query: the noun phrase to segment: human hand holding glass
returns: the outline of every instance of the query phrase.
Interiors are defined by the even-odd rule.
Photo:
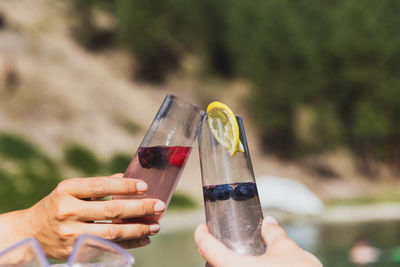
[[[267,246],[267,251],[262,255],[256,256],[242,255],[229,249],[223,244],[210,234],[206,225],[199,225],[196,230],[194,235],[195,241],[201,255],[208,263],[207,267],[241,267],[245,266],[260,267],[323,267],[321,263],[315,256],[296,245],[296,243],[289,239],[284,229],[279,226],[274,218],[270,217],[266,217],[263,222],[261,232],[264,240]]]
[[[77,237],[85,233],[92,234],[117,243],[125,248],[132,248],[147,245],[150,241],[148,236],[157,233],[160,229],[159,224],[154,222],[150,223],[121,224],[107,223],[94,223],[94,221],[111,220],[147,216],[157,216],[165,210],[165,203],[157,199],[148,198],[129,200],[124,199],[103,201],[95,200],[91,201],[87,199],[96,199],[100,197],[116,194],[143,195],[147,189],[147,185],[142,181],[135,179],[124,179],[120,173],[112,177],[78,178],[64,180],[47,196],[30,208],[18,211],[0,215],[0,240],[4,240],[1,245],[2,249],[26,237],[33,237],[38,240],[47,256],[59,259],[65,259],[70,255],[74,243]]]

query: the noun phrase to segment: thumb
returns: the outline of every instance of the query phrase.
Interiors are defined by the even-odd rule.
[[[262,236],[267,245],[268,246],[272,246],[278,242],[284,240],[286,240],[288,237],[284,229],[278,225],[278,223],[275,218],[271,217],[272,216],[268,216],[263,220],[262,227],[262,231],[261,229]]]

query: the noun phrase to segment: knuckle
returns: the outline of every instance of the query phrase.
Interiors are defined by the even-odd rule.
[[[64,202],[66,201],[60,201],[57,206],[56,208],[55,215],[55,219],[59,221],[64,221],[68,219],[69,218],[74,216],[74,214],[70,208],[68,207],[71,205],[68,205]]]
[[[150,234],[150,227],[147,225],[142,225],[141,230],[141,236],[146,236]]]
[[[123,212],[123,210],[122,206],[114,202],[109,201],[108,203],[105,203],[104,208],[104,214],[107,219],[118,219],[122,216]]]
[[[123,180],[122,178],[122,185],[124,189],[125,192],[130,193],[132,192],[133,194],[132,189],[136,189],[134,182],[133,183],[132,179],[128,179],[124,178]]]
[[[146,203],[145,201],[142,201],[138,202],[137,208],[137,212],[139,216],[141,216],[148,215],[146,211],[147,210],[146,207]]]
[[[60,239],[65,242],[66,241],[73,239],[75,239],[76,235],[75,233],[70,227],[66,226],[61,226],[59,229],[58,234]]]
[[[59,183],[56,188],[55,191],[56,194],[65,194],[67,192],[67,188],[72,179],[68,179],[70,180],[64,180]]]
[[[154,205],[155,205],[157,201],[152,199],[142,199],[141,204],[142,211],[142,215],[154,215],[155,211],[154,210]]]
[[[106,239],[111,240],[117,240],[121,238],[122,234],[122,233],[121,229],[113,225],[110,225],[105,231],[104,235]]]
[[[97,196],[101,194],[104,190],[104,185],[97,180],[99,179],[94,178],[90,178],[89,183],[89,187],[93,196]]]
[[[150,230],[148,225],[140,224],[142,225],[138,225],[138,228],[136,232],[136,238],[139,238],[144,236],[148,236],[150,234]]]

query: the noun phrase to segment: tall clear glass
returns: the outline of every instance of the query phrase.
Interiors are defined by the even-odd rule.
[[[267,248],[261,236],[261,228],[263,216],[248,147],[242,119],[238,116],[237,119],[239,125],[240,139],[244,147],[244,152],[237,152],[234,156],[230,156],[228,150],[215,139],[209,128],[207,121],[203,125],[201,133],[199,137],[199,148],[206,218],[207,225],[212,234],[229,248],[241,254],[258,255],[263,254]]]
[[[124,177],[141,179],[148,184],[148,190],[145,195],[137,196],[118,196],[113,198],[157,198],[162,200],[168,205],[192,149],[193,144],[199,130],[204,120],[205,112],[199,108],[173,95],[167,95],[156,115],[149,129],[136,153],[125,172]]]

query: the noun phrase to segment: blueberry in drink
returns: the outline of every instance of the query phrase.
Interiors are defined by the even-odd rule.
[[[260,229],[263,218],[255,183],[250,182],[203,186],[207,226],[215,237],[220,240],[228,247],[242,254],[252,254],[256,255],[261,254],[265,251],[265,245],[260,234]]]
[[[257,193],[257,189],[255,183],[248,182],[246,183],[242,183],[236,186],[233,196],[234,200],[241,201],[242,201],[253,198]]]
[[[220,185],[216,186],[213,192],[213,196],[214,196],[216,200],[225,200],[229,199],[232,195],[233,194],[233,190],[231,186],[226,184],[224,185]]]

